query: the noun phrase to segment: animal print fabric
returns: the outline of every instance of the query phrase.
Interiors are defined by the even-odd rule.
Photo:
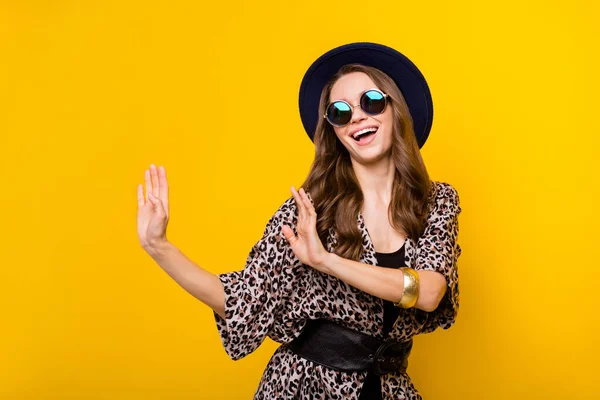
[[[267,336],[282,344],[274,353],[265,369],[253,399],[340,399],[357,400],[367,372],[340,372],[314,363],[298,356],[284,345],[300,335],[308,319],[325,318],[352,329],[378,337],[383,337],[383,300],[353,287],[341,280],[300,263],[288,244],[281,230],[284,223],[296,230],[297,212],[294,200],[291,196],[280,207],[267,223],[263,236],[251,249],[243,270],[219,274],[225,293],[225,319],[214,313],[217,328],[226,352],[233,360],[239,360],[257,349]],[[455,321],[459,305],[459,294],[457,260],[462,251],[457,242],[458,228],[457,216],[461,211],[457,191],[450,184],[433,181],[433,189],[429,198],[430,206],[425,232],[416,242],[408,237],[405,243],[405,264],[417,270],[429,270],[443,273],[447,282],[446,294],[436,310],[428,312],[413,308],[402,309],[389,336],[402,341],[407,340],[415,335],[434,331],[438,327],[449,329]],[[391,373],[381,377],[383,399],[422,399],[407,373]],[[360,262],[377,266],[375,250],[360,212],[356,220],[363,236],[363,251]],[[337,243],[335,230],[330,229],[326,245],[327,251],[333,251]]]

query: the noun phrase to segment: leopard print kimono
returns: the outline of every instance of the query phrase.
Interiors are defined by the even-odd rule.
[[[224,287],[226,320],[214,313],[217,327],[226,353],[234,360],[239,360],[255,350],[267,336],[279,343],[289,343],[301,333],[308,319],[326,318],[349,328],[382,338],[383,320],[383,300],[359,290],[332,276],[318,271],[299,262],[281,231],[284,222],[295,228],[297,220],[295,201],[291,196],[281,206],[268,222],[263,236],[251,250],[243,270],[218,275]],[[442,273],[447,280],[447,291],[438,308],[430,313],[414,308],[402,309],[389,335],[403,342],[415,335],[434,331],[438,326],[447,329],[454,323],[458,309],[459,298],[457,260],[462,250],[457,243],[458,227],[457,216],[461,211],[457,191],[447,183],[434,181],[426,230],[416,243],[411,239],[406,239],[405,264],[417,270],[430,270]],[[253,399],[357,399],[367,372],[338,372],[302,358],[281,345],[269,361]],[[391,373],[381,377],[383,399],[422,399],[407,373]],[[360,262],[377,266],[374,247],[368,234],[362,214],[358,214],[357,223],[362,233],[364,250]],[[335,231],[331,228],[326,247],[331,252],[337,244]]]

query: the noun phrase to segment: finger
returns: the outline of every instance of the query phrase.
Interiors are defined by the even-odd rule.
[[[160,198],[168,216],[169,210],[168,187],[168,183],[164,166],[159,166],[158,173],[160,193],[159,199]]]
[[[150,171],[152,182],[152,192],[155,197],[159,197],[160,196],[159,189],[160,191],[159,184],[158,176],[155,164],[151,164],[150,167]]]
[[[146,201],[150,201],[147,199],[149,198],[148,194],[150,193],[151,187],[150,172],[149,170],[145,170],[144,178],[145,182],[145,197]]]
[[[149,196],[150,201],[152,204],[157,215],[162,216],[163,216],[164,211],[161,200],[153,195],[154,194],[150,193]]]
[[[316,216],[316,212],[312,203],[309,198],[307,193],[305,192],[303,188],[300,189],[300,193],[303,202],[307,211],[308,215],[312,216]]]
[[[295,243],[296,240],[298,240],[293,231],[289,226],[285,225],[282,228],[282,232],[284,235],[287,241],[291,244]]]
[[[145,204],[143,192],[143,186],[142,184],[138,184],[137,188],[137,192],[138,208],[142,208],[144,205]]]
[[[304,219],[305,217],[305,212],[304,208],[305,208],[302,200],[300,196],[296,190],[294,186],[292,186],[291,191],[292,189],[292,194],[295,200],[298,211],[299,220],[300,219]]]

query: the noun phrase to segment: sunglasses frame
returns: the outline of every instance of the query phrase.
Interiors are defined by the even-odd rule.
[[[337,127],[342,127],[349,124],[352,120],[352,117],[354,113],[354,109],[357,107],[361,107],[361,109],[364,113],[371,116],[378,115],[383,113],[387,107],[389,95],[380,90],[376,88],[371,88],[362,92],[359,98],[359,105],[353,106],[344,100],[335,100],[328,103],[325,109],[324,117],[332,126]],[[327,111],[332,104],[337,103],[335,102],[340,102],[345,103],[349,107],[351,112],[350,119],[347,123],[340,125],[335,124],[330,121],[327,115]],[[383,96],[384,102],[384,106],[381,112],[372,114],[362,109],[361,105],[363,96],[369,91],[375,91],[379,93]]]

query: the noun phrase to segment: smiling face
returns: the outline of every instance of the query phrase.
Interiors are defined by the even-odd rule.
[[[351,121],[347,125],[340,127],[333,127],[336,135],[340,141],[348,151],[352,159],[363,164],[368,164],[390,155],[392,143],[393,123],[393,112],[389,103],[383,113],[376,115],[368,115],[358,105],[360,101],[360,97],[366,90],[376,88],[381,90],[368,75],[362,72],[351,72],[341,77],[336,81],[331,90],[329,101],[344,100],[354,107]],[[367,132],[358,137],[362,132]]]

